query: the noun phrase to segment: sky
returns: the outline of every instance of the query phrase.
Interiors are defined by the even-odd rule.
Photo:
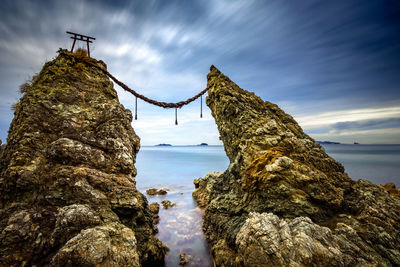
[[[65,31],[77,32],[97,38],[91,46],[91,57],[105,61],[109,71],[137,92],[160,101],[177,102],[193,96],[206,87],[206,76],[212,63],[242,88],[253,92],[264,100],[275,103],[297,120],[305,132],[315,139],[350,143],[357,142],[365,144],[400,143],[400,1],[370,0],[322,1],[210,0],[82,1],[52,1],[4,0],[0,12],[0,137],[4,144],[13,113],[10,107],[20,99],[19,86],[41,70],[44,63],[56,57],[58,48],[70,49],[72,43]],[[178,110],[179,126],[174,125],[174,111],[153,106],[138,100],[138,120],[131,122],[143,145],[170,143],[176,145],[198,144],[203,142],[222,145],[217,128],[208,108],[203,104],[203,118],[199,119],[200,103],[196,101]],[[121,104],[134,112],[134,97],[115,85]]]

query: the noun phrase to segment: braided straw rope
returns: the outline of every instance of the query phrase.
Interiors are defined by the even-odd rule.
[[[83,61],[87,64],[98,69],[104,73],[117,84],[122,88],[137,97],[148,103],[164,108],[179,108],[192,102],[204,94],[209,90],[211,86],[208,87],[203,90],[194,96],[184,101],[181,101],[176,103],[160,102],[149,98],[136,92],[136,91],[128,87],[127,85],[120,81],[105,69],[87,60],[81,59]]]

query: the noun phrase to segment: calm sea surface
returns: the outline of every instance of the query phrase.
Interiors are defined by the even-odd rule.
[[[137,161],[136,165],[138,172],[136,179],[138,189],[143,193],[150,188],[165,188],[170,190],[166,196],[147,196],[149,202],[160,202],[165,199],[175,202],[177,206],[166,210],[160,207],[160,217],[158,238],[171,249],[166,258],[166,266],[179,266],[179,253],[185,253],[192,256],[190,266],[213,266],[208,247],[202,232],[202,210],[198,208],[191,195],[194,188],[193,182],[195,178],[203,177],[206,173],[216,171],[224,171],[229,163],[222,146],[180,146],[173,147],[142,147],[137,156]],[[400,145],[324,145],[328,154],[343,164],[349,176],[356,180],[361,178],[369,180],[376,184],[390,182],[400,185]]]
[[[365,179],[377,184],[384,184],[388,182],[393,182],[397,187],[400,186],[400,145],[343,145],[323,145],[327,153],[332,157],[343,164],[345,168],[345,172],[354,180]]]
[[[166,196],[147,196],[149,203],[157,201],[160,205],[160,221],[158,225],[159,232],[158,237],[161,241],[169,247],[170,251],[165,258],[167,267],[177,267],[179,263],[179,254],[184,253],[192,255],[191,264],[186,266],[213,266],[208,247],[203,235],[202,228],[202,210],[198,208],[192,197],[192,193],[194,189],[193,181],[195,178],[204,177],[208,172],[219,171],[223,171],[227,168],[229,161],[225,154],[223,147],[219,146],[194,146],[190,147],[142,147],[137,156],[136,166],[138,173],[136,180],[138,189],[143,193],[149,188],[166,188],[170,190]],[[165,199],[169,200],[177,204],[176,206],[165,210],[161,205],[161,201]]]

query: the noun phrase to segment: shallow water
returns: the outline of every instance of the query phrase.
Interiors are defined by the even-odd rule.
[[[365,179],[377,184],[384,184],[388,182],[393,182],[396,186],[400,186],[400,145],[355,145],[339,144],[333,145],[323,145],[327,153],[332,157],[343,164],[345,168],[345,172],[354,180]]]
[[[179,266],[179,253],[186,253],[193,256],[191,266],[213,266],[208,247],[202,232],[202,210],[198,208],[191,195],[194,189],[193,180],[200,177],[204,177],[206,173],[216,171],[224,171],[229,163],[222,146],[195,146],[173,147],[142,147],[137,156],[136,166],[138,171],[136,179],[138,189],[143,193],[150,188],[166,188],[170,190],[166,196],[147,196],[149,203],[157,202],[161,205],[162,200],[167,199],[178,204],[174,208],[166,209],[160,208],[160,221],[158,225],[159,232],[157,237],[171,249],[166,256],[166,267]],[[376,184],[390,182],[400,185],[400,145],[323,145],[328,154],[343,164],[347,173],[355,180],[362,178],[369,180]]]
[[[192,255],[191,263],[186,266],[213,266],[212,260],[209,252],[209,248],[204,238],[202,230],[202,216],[203,212],[196,204],[192,197],[192,193],[194,189],[193,181],[195,178],[204,177],[209,171],[224,171],[227,167],[229,163],[222,146],[209,146],[205,147],[195,146],[190,147],[142,147],[137,156],[137,160],[136,165],[138,172],[136,179],[137,183],[137,188],[143,193],[150,188],[165,188],[169,189],[167,196],[147,196],[149,203],[157,201],[160,205],[159,217],[160,217],[158,238],[170,248],[170,252],[165,256],[166,266],[176,267],[179,263],[179,254],[184,253]],[[176,206],[165,210],[160,203],[165,199],[169,200],[177,204]]]

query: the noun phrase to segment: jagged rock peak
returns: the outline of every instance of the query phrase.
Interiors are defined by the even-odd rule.
[[[167,249],[155,236],[155,229],[146,199],[141,193],[136,190],[135,181],[136,170],[134,165],[140,146],[140,140],[131,126],[132,114],[120,104],[112,83],[104,73],[80,60],[82,57],[104,68],[105,64],[80,54],[73,54],[61,49],[57,58],[45,64],[40,73],[35,76],[30,84],[25,84],[22,88],[24,94],[15,107],[14,118],[10,127],[6,146],[2,148],[0,188],[1,209],[0,214],[0,265],[11,265],[90,266],[95,265],[118,266],[135,266],[162,261]]]
[[[226,76],[221,73],[218,69],[212,66],[207,77],[208,81],[208,85],[213,85],[209,91],[207,103],[211,110],[216,122],[228,156],[231,162],[235,161],[238,154],[242,157],[246,165],[257,156],[263,155],[267,152],[272,149],[276,151],[279,149],[279,153],[297,158],[297,154],[301,154],[301,159],[296,160],[303,161],[312,159],[312,164],[320,169],[322,166],[324,171],[338,172],[343,173],[344,169],[342,165],[328,156],[320,145],[302,131],[301,127],[297,123],[291,116],[287,114],[276,105],[267,101],[265,102],[253,93],[242,89],[234,83]],[[308,149],[308,153],[303,152]],[[308,157],[308,159],[303,159],[303,157]]]
[[[203,178],[196,179],[194,195],[200,205],[206,208],[203,227],[217,265],[228,266],[351,266],[357,265],[386,266],[398,266],[400,262],[399,242],[400,228],[400,199],[389,195],[386,191],[367,181],[361,180],[356,182],[349,178],[342,165],[326,154],[322,146],[305,134],[295,120],[276,105],[262,100],[253,93],[243,90],[212,65],[207,79],[209,88],[206,102],[209,107],[217,125],[225,150],[230,162],[228,169],[222,173],[209,173]]]
[[[213,85],[209,91],[207,102],[215,119],[226,152],[231,164],[236,163],[242,176],[241,185],[247,192],[262,191],[278,180],[282,183],[288,184],[295,187],[297,191],[291,193],[291,197],[297,196],[302,198],[308,194],[311,199],[328,204],[333,208],[339,208],[343,199],[343,184],[348,185],[353,182],[344,172],[343,166],[325,153],[324,148],[303,132],[301,128],[293,118],[280,109],[277,105],[263,101],[255,94],[242,89],[214,67],[207,76],[209,85]],[[325,212],[315,206],[313,213],[323,216]],[[316,189],[313,185],[320,184]],[[310,192],[305,195],[303,191]]]

